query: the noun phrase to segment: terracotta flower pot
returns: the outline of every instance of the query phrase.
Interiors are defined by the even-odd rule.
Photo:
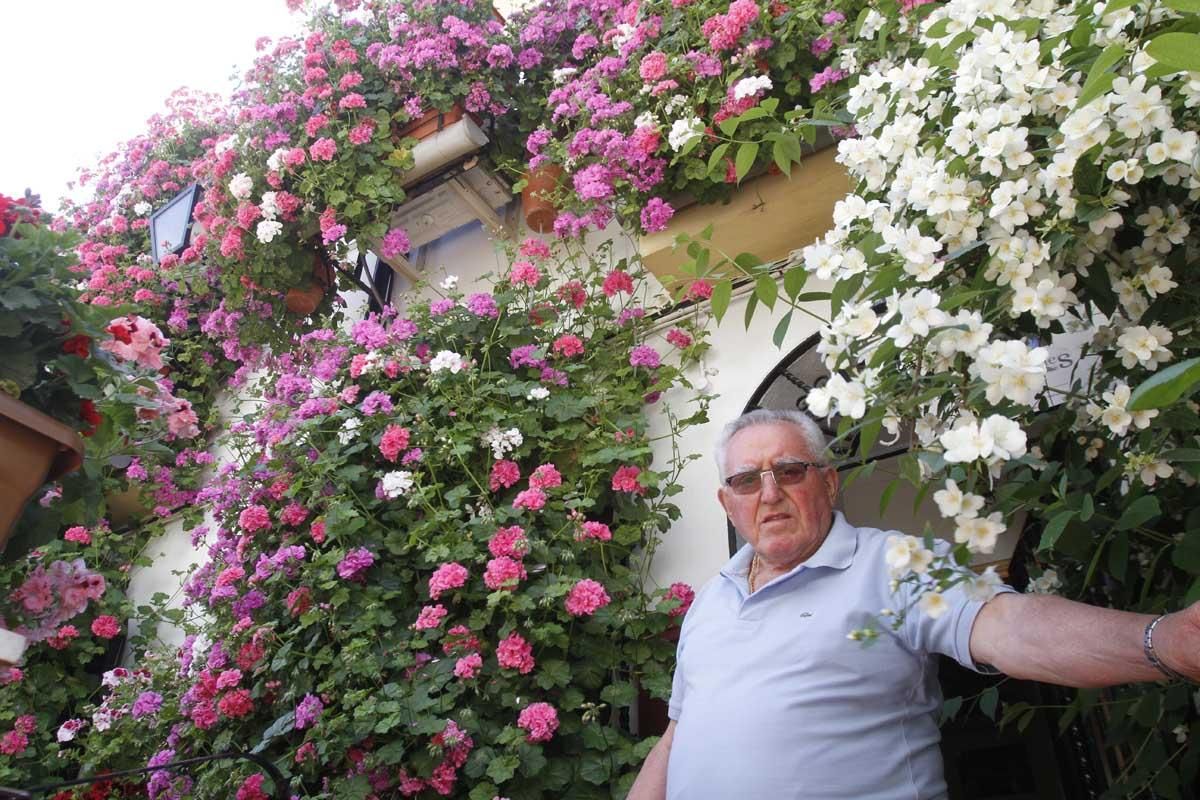
[[[427,138],[437,132],[461,119],[465,115],[462,107],[456,104],[446,112],[442,112],[435,109],[427,112],[418,118],[411,120],[402,127],[395,131],[392,140],[397,141],[406,137],[410,137],[420,140]]]
[[[76,430],[21,402],[0,391],[0,551],[7,542],[13,525],[32,496],[45,482],[75,470],[81,465],[84,444]]]
[[[522,210],[526,223],[531,229],[540,233],[551,232],[559,211],[549,197],[557,187],[563,173],[563,168],[555,164],[546,164],[536,169],[528,175],[526,185],[521,194]]]
[[[314,257],[312,273],[312,279],[306,286],[289,289],[285,295],[285,304],[288,311],[293,314],[302,317],[307,317],[314,312],[334,282],[334,272],[323,253],[316,253]]]

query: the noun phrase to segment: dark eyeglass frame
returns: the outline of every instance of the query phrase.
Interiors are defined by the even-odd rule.
[[[801,484],[807,477],[810,469],[823,469],[826,465],[813,462],[796,461],[777,464],[768,470],[751,470],[737,473],[725,479],[724,484],[735,494],[744,496],[761,492],[763,477],[769,473],[777,486],[787,486]]]

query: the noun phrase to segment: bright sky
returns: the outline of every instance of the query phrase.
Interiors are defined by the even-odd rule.
[[[46,0],[6,3],[0,18],[0,171],[0,193],[18,197],[28,187],[41,194],[45,208],[55,210],[79,167],[91,164],[143,130],[146,118],[162,110],[165,98],[180,85],[227,95],[233,86],[231,76],[242,73],[255,58],[254,42],[258,37],[287,35],[297,30],[301,15],[289,15],[284,0]]]

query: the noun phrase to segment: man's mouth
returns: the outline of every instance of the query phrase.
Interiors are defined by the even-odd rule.
[[[760,524],[766,524],[770,522],[789,519],[791,515],[784,513],[775,513],[765,516],[760,522]]]

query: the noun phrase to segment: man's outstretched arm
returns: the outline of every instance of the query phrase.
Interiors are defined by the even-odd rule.
[[[649,753],[626,800],[666,800],[667,768],[676,722],[671,719],[666,730],[658,742]]]
[[[989,600],[976,618],[970,638],[971,656],[978,663],[988,664],[1013,677],[1076,687],[1100,687],[1132,682],[1162,680],[1165,676],[1145,656],[1142,634],[1154,615],[1132,613],[1087,605],[1051,595],[1023,595],[1006,593]],[[1200,681],[1200,607],[1194,605],[1164,618],[1153,631],[1154,652],[1165,665],[1193,681]]]

